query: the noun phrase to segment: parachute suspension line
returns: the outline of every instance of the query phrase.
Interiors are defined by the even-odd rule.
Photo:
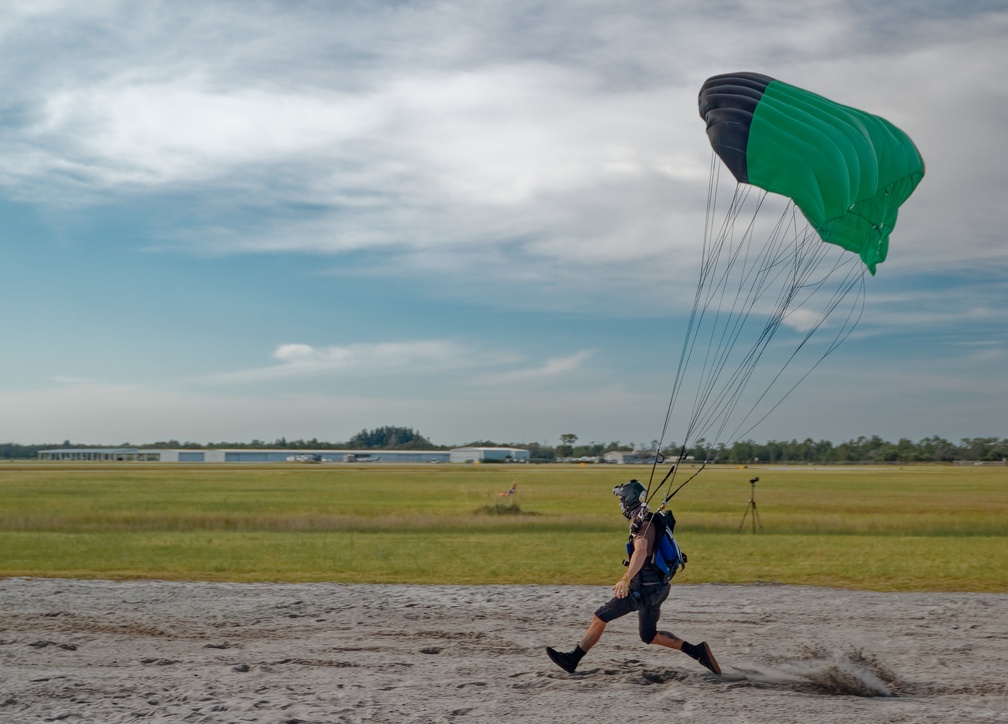
[[[776,280],[785,275],[792,280],[782,288],[769,316],[756,340],[728,378],[722,390],[706,408],[702,431],[704,435],[709,434],[711,427],[717,425],[714,434],[715,440],[723,440],[724,431],[748,382],[772,337],[779,327],[793,296],[795,285],[792,274],[788,274],[790,268],[786,261],[789,254],[785,243],[787,239],[782,232],[786,228],[787,210],[779,218],[758,259],[751,283],[749,295],[743,305],[737,305],[730,310],[728,317],[732,324],[732,334],[726,347],[724,359],[711,383],[712,390],[719,384],[727,359],[727,354],[733,350],[758,301],[770,283],[780,283]]]
[[[694,404],[694,411],[687,430],[687,443],[698,427],[706,434],[705,428],[710,425],[709,415],[717,416],[718,409],[723,408],[723,399],[712,407],[710,403],[728,360],[751,310],[762,292],[758,285],[774,265],[771,261],[776,254],[767,255],[766,250],[774,248],[767,244],[763,252],[764,260],[760,265],[761,270],[755,278],[747,300],[743,301],[743,287],[740,283],[733,300],[727,302],[732,274],[736,266],[746,269],[751,255],[754,221],[766,197],[765,192],[760,196],[752,216],[738,244],[728,241],[734,238],[734,228],[750,186],[736,188],[736,199],[730,208],[716,244],[710,245],[711,252],[704,261],[708,269],[717,268],[723,257],[727,260],[717,282],[708,293],[702,306],[701,320],[717,298],[716,311],[711,322],[711,336],[702,370],[702,379]],[[718,327],[722,328],[719,340],[716,334]],[[745,189],[741,198],[738,194],[740,189]],[[690,344],[696,345],[696,334]],[[711,460],[709,451],[705,463]]]
[[[823,242],[790,200],[771,227],[761,247],[755,240],[757,218],[768,197],[762,190],[752,202],[749,197],[752,186],[738,183],[719,227],[715,230],[714,215],[717,209],[717,174],[720,166],[712,159],[702,260],[695,296],[658,447],[664,443],[689,366],[697,358],[699,381],[678,455],[659,484],[652,491],[659,455],[653,461],[646,499],[647,503],[668,485],[661,507],[724,453],[727,445],[748,433],[780,406],[806,377],[852,333],[864,311],[864,281],[866,270],[857,257],[840,254],[832,263],[827,258],[837,248]],[[855,289],[859,291],[833,337],[817,360],[762,414],[756,413],[812,337]],[[738,409],[746,389],[778,329],[784,324],[805,330],[798,345],[737,422]],[[698,468],[673,489],[679,465],[693,446],[712,436]],[[803,304],[827,300],[814,320],[802,320]],[[735,352],[747,328],[757,333],[750,348]],[[767,314],[762,326],[753,327],[753,315]],[[707,344],[701,359],[697,345]],[[829,284],[835,284],[839,275],[840,281],[830,295]]]
[[[847,276],[834,293],[833,297],[807,331],[803,339],[729,435],[725,435],[728,423],[734,416],[743,389],[748,382],[770,339],[787,317],[796,311],[824,285],[844,263],[835,264],[819,281],[810,283],[809,278],[826,256],[827,246],[820,243],[817,236],[802,221],[803,231],[797,231],[796,213],[792,205],[781,218],[782,223],[787,215],[791,216],[788,226],[795,230],[788,232],[787,242],[794,250],[789,263],[790,277],[778,297],[777,305],[769,319],[762,335],[730,380],[718,402],[723,404],[721,409],[712,410],[711,417],[722,420],[714,436],[716,440],[734,441],[741,438],[740,431],[811,337],[822,325],[858,280],[862,280],[862,304],[864,268],[856,262],[847,261]],[[780,399],[744,432],[749,432],[783,402],[790,394],[852,331],[852,314],[851,312],[822,357],[791,386]],[[713,448],[714,460],[721,453],[721,448]]]
[[[821,293],[827,282],[843,272],[841,280],[813,323],[809,324],[802,339],[727,438],[734,441],[747,434],[774,411],[814,369],[852,333],[864,311],[864,277],[866,269],[857,258],[841,255],[815,282],[809,279],[827,255],[830,247],[820,243],[816,234],[805,224],[804,232],[796,235],[795,273],[794,280],[787,292],[787,298],[778,310],[779,318],[778,324],[802,308],[808,300]],[[837,332],[822,354],[786,391],[769,409],[743,431],[743,427],[805,346],[853,289],[858,292]],[[798,224],[793,218],[792,225]]]
[[[694,331],[698,324],[698,311],[707,273],[708,246],[712,237],[712,227],[715,213],[720,175],[720,165],[717,154],[712,151],[711,155],[703,241],[702,260],[692,308],[679,358],[678,365],[661,432],[655,457],[652,464],[648,480],[645,503],[649,502],[654,495],[658,493],[667,481],[673,481],[680,462],[686,455],[686,444],[685,439],[670,469],[653,493],[651,490],[661,449],[665,439],[692,349],[691,341],[695,335]],[[731,203],[733,208],[737,203],[740,187],[736,187],[735,197]]]
[[[720,227],[715,234],[713,220],[717,211],[717,194],[720,165],[713,153],[712,159],[702,259],[695,297],[662,432],[663,443],[680,392],[686,370],[692,362],[704,322],[711,326],[701,370],[701,383],[698,388],[682,445],[670,472],[652,493],[651,488],[658,459],[653,462],[648,488],[648,501],[660,491],[664,483],[674,479],[678,464],[684,459],[694,437],[702,437],[715,419],[733,408],[733,400],[739,396],[759,356],[752,351],[748,356],[748,373],[742,376],[736,370],[734,383],[717,397],[715,393],[734,348],[753,308],[774,276],[779,275],[783,253],[780,248],[780,221],[770,241],[758,253],[753,251],[755,222],[768,194],[760,190],[742,234],[736,239],[736,228],[741,213],[749,204],[750,186],[737,183]],[[758,271],[746,293],[742,284],[735,282],[738,288],[732,296],[732,279],[744,273],[750,263],[750,257],[758,260]],[[716,451],[712,448],[685,485],[704,469]],[[765,345],[775,328],[767,326],[759,337]]]
[[[694,354],[700,330],[715,298],[720,298],[712,325],[712,334],[717,328],[717,319],[721,312],[731,270],[743,247],[733,248],[729,241],[734,235],[735,221],[748,200],[750,187],[737,184],[719,230],[715,235],[713,222],[717,206],[717,194],[720,166],[714,153],[712,159],[701,264],[694,301],[681,352],[674,385],[667,410],[662,432],[663,441],[669,425],[685,374]],[[658,459],[653,462],[648,488],[647,501],[660,492],[666,483],[671,487],[680,463],[685,457],[697,423],[699,413],[703,408],[702,400],[709,395],[717,375],[704,375],[709,381],[706,393],[702,387],[698,387],[693,408],[679,452],[669,471],[654,491],[650,489]],[[686,484],[694,478],[707,466],[706,458],[697,470],[677,488],[665,496],[659,510]],[[707,345],[703,369],[711,369],[712,342]],[[729,261],[718,275],[718,270],[725,255]],[[720,348],[724,355],[724,338]],[[762,197],[756,206],[762,205]],[[752,236],[747,233],[746,240]]]
[[[716,215],[718,191],[720,176],[720,165],[717,155],[712,152],[710,168],[701,264],[693,304],[680,354],[677,370],[658,445],[658,454],[664,442],[683,380],[695,347],[699,328],[710,302],[710,294],[705,300],[704,293],[708,278],[714,273],[733,225],[734,219],[745,204],[750,187],[737,184],[720,230],[715,236],[713,230]],[[680,463],[686,456],[688,441],[693,424],[691,420],[679,451],[668,472],[655,490],[651,490],[657,467],[659,455],[655,456],[649,477],[646,496],[646,502],[657,494],[667,482],[671,486]]]
[[[835,293],[828,310],[825,310],[770,383],[735,429],[731,436],[733,440],[741,439],[771,414],[797,387],[804,380],[852,333],[863,315],[865,294],[864,277],[866,268],[862,267],[849,270],[844,283]],[[783,396],[745,430],[739,432],[746,419],[751,415],[783,373],[788,365],[798,354],[815,331],[819,329],[825,319],[843,300],[848,294],[856,288],[857,294],[835,336],[820,357],[790,387]],[[857,267],[856,261],[852,266]]]
[[[737,264],[744,270],[749,261],[752,245],[752,223],[751,221],[738,245],[729,245],[730,253],[719,283],[720,290],[715,314],[711,322],[711,337],[708,346],[708,353],[701,371],[701,382],[695,402],[694,415],[690,422],[690,433],[699,428],[700,437],[706,435],[712,419],[717,417],[718,410],[722,409],[725,392],[731,391],[730,385],[718,398],[714,396],[727,363],[758,294],[751,291],[747,302],[742,299],[743,286],[740,284],[733,300],[726,305],[726,294],[733,269]],[[756,273],[754,286],[765,273],[767,267],[765,261]],[[745,256],[739,257],[741,249],[745,249]],[[720,338],[715,337],[720,326],[721,330]],[[756,211],[762,206],[762,197]],[[711,405],[712,396],[716,404]],[[727,232],[734,231],[732,226]]]
[[[734,222],[747,200],[750,187],[737,186],[734,196],[726,213],[725,221],[716,239],[707,244],[707,250],[703,262],[704,274],[700,282],[703,287],[708,287],[705,296],[702,288],[698,290],[702,298],[696,324],[687,341],[688,347],[685,363],[688,367],[699,337],[698,328],[704,324],[715,300],[719,300],[710,323],[711,332],[701,369],[704,373],[701,379],[710,379],[708,371],[717,367],[716,362],[712,365],[712,357],[716,360],[725,347],[723,343],[717,346],[713,344],[719,320],[723,313],[727,284],[731,270],[738,261],[741,248],[733,248],[727,241],[733,237]],[[709,392],[710,385],[701,384],[698,388],[694,400],[694,412],[687,424],[686,439],[690,439],[697,423],[697,412],[703,408],[703,403]],[[719,266],[723,257],[727,257],[727,264],[719,271]],[[712,279],[712,283],[708,285],[708,279]]]

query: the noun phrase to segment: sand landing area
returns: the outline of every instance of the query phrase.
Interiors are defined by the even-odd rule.
[[[1008,722],[1008,595],[948,593],[878,593],[773,585],[674,585],[659,626],[692,642],[708,640],[724,671],[718,678],[681,653],[641,644],[631,617],[613,623],[573,676],[557,668],[545,657],[544,646],[572,649],[596,607],[608,598],[608,588],[576,586],[464,586],[122,582],[6,578],[0,581],[0,722],[550,722],[623,722],[639,711],[673,722]]]

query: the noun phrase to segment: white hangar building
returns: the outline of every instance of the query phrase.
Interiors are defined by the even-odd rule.
[[[329,463],[394,463],[415,464],[419,463],[526,462],[530,459],[530,451],[516,448],[464,447],[448,451],[442,450],[313,450],[291,449],[146,449],[127,447],[111,448],[60,448],[38,451],[39,461],[148,462],[177,463],[271,463],[280,462]]]
[[[455,463],[511,462],[528,462],[530,458],[530,452],[524,449],[507,447],[463,447],[451,449],[450,454],[450,462]]]

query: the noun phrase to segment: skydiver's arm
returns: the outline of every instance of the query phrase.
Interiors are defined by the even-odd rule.
[[[630,581],[637,575],[643,567],[647,559],[646,540],[641,536],[635,536],[633,540],[634,544],[634,550],[629,562],[626,573],[613,587],[614,594],[619,598],[623,598],[628,594]]]
[[[646,541],[643,536],[634,537],[634,551],[630,559],[627,570],[624,576],[628,581],[633,579],[640,571],[643,567],[647,560]]]

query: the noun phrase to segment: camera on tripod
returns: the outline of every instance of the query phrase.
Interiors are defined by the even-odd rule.
[[[762,524],[760,520],[755,499],[755,483],[759,481],[759,476],[750,479],[751,489],[751,495],[738,530],[741,532],[745,524],[747,517],[751,516],[752,533],[756,535],[757,529],[762,529]]]

